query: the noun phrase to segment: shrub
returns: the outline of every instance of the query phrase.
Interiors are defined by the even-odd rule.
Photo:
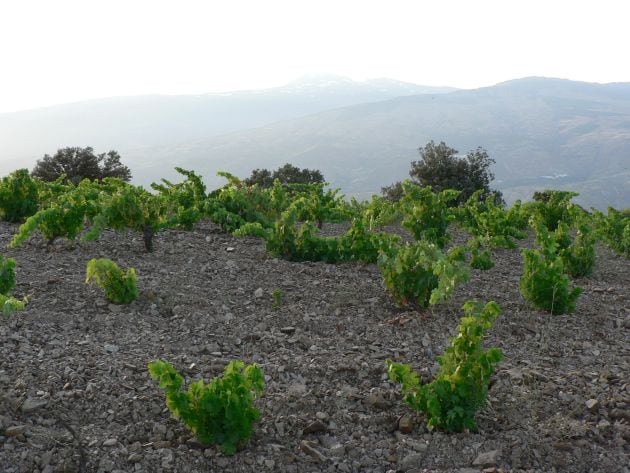
[[[391,245],[388,249],[381,251],[378,262],[382,275],[384,285],[399,306],[414,305],[425,308],[430,304],[435,304],[447,298],[453,290],[457,284],[464,282],[468,279],[469,274],[462,261],[463,257],[459,248],[453,250],[447,256],[434,244],[423,240],[402,245]]]
[[[517,247],[511,238],[523,239],[526,235],[518,228],[522,224],[519,218],[520,204],[515,204],[509,213],[502,205],[497,205],[492,196],[487,197],[485,201],[481,201],[481,191],[477,191],[469,198],[464,206],[459,207],[456,211],[463,227],[477,237],[485,244],[491,247],[503,247],[513,249]]]
[[[26,218],[36,213],[38,209],[38,187],[37,182],[30,177],[27,169],[20,169],[7,176],[3,177],[0,183],[0,209],[2,210],[4,220],[11,222],[21,222]]]
[[[470,266],[473,268],[483,270],[488,270],[495,266],[495,264],[491,257],[490,251],[486,248],[484,248],[479,238],[474,238],[469,242],[468,247],[471,252],[471,261]]]
[[[600,238],[605,241],[607,245],[620,254],[630,258],[630,216],[628,210],[623,211],[619,211],[609,206],[607,216],[598,210],[593,210],[593,220],[595,227],[596,235]]]
[[[260,412],[252,405],[256,395],[262,394],[264,386],[264,378],[261,369],[254,364],[246,366],[242,361],[232,361],[226,366],[223,376],[215,378],[205,385],[202,379],[190,384],[188,392],[183,389],[183,378],[170,363],[160,360],[149,363],[148,368],[152,378],[157,379],[161,388],[166,391],[166,403],[172,414],[183,421],[185,425],[193,431],[199,441],[205,444],[219,444],[224,454],[233,454],[245,444],[253,432],[252,423],[260,418]]]
[[[448,227],[455,217],[449,207],[449,203],[458,197],[459,192],[451,189],[444,190],[438,193],[434,193],[431,187],[420,187],[406,180],[403,184],[404,195],[400,202],[400,209],[404,217],[402,225],[411,232],[416,240],[427,240],[443,248],[450,239],[451,235],[447,233]]]
[[[206,206],[206,187],[201,178],[194,172],[176,166],[175,171],[187,178],[182,182],[175,184],[163,178],[161,184],[154,183],[150,186],[171,202],[174,208],[172,221],[169,226],[179,226],[187,230],[191,230],[196,222],[202,217]]]
[[[412,370],[410,365],[397,363],[387,359],[386,363],[391,381],[402,384],[403,400],[412,408],[426,413],[428,429],[436,428],[451,432],[457,432],[467,429],[476,430],[475,413],[484,406],[491,377],[494,371],[494,365],[502,359],[502,352],[497,348],[483,349],[482,343],[485,332],[490,329],[500,313],[499,305],[491,301],[482,308],[480,302],[468,301],[463,307],[465,315],[461,320],[457,336],[451,339],[451,344],[438,359],[440,367],[439,373],[431,383],[422,385],[418,376]]]
[[[278,310],[281,308],[283,299],[283,292],[279,289],[274,289],[272,293],[272,310]]]
[[[572,223],[574,219],[577,207],[569,201],[580,194],[574,192],[553,190],[546,190],[541,192],[535,192],[533,196],[535,203],[529,206],[530,210],[534,216],[542,221],[549,230],[554,231],[560,222]]]
[[[136,299],[138,295],[136,280],[137,280],[134,268],[129,268],[125,274],[116,263],[108,259],[92,259],[87,263],[86,274],[86,283],[95,283],[104,290],[106,298],[115,303],[129,303]]]
[[[9,294],[15,285],[15,272],[14,270],[16,263],[13,258],[5,258],[0,255],[0,306],[3,314],[8,316],[15,311],[24,309],[25,305],[28,301],[26,297],[22,300],[19,300]]]
[[[523,297],[533,303],[536,307],[544,309],[554,314],[561,314],[574,312],[575,303],[582,290],[577,287],[569,291],[569,280],[566,274],[563,260],[559,253],[559,244],[549,233],[543,223],[534,223],[537,233],[537,241],[541,248],[532,250],[524,249],[522,253],[524,260],[523,274],[520,280],[520,290]]]
[[[18,232],[11,241],[10,246],[15,247],[21,245],[34,231],[39,230],[49,244],[59,237],[74,239],[83,230],[85,221],[95,216],[100,207],[101,195],[111,189],[123,184],[119,181],[112,181],[101,184],[94,183],[86,179],[81,182],[78,186],[55,183],[45,185],[44,191],[46,206],[30,217],[20,226]]]
[[[15,260],[12,258],[5,258],[0,254],[0,294],[7,295],[9,294],[15,285],[15,273],[14,269],[16,264]]]
[[[596,257],[594,245],[595,239],[589,226],[585,224],[579,225],[576,231],[576,236],[572,239],[567,225],[561,222],[555,232],[555,238],[559,246],[558,253],[564,264],[566,273],[573,277],[583,277],[591,274],[595,265]]]

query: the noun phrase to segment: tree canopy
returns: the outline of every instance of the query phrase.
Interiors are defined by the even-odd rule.
[[[457,204],[465,202],[476,190],[482,190],[480,198],[484,200],[489,195],[494,194],[498,201],[502,201],[501,192],[490,189],[490,182],[494,179],[494,175],[490,170],[491,165],[495,163],[494,159],[490,157],[485,149],[479,147],[475,150],[469,151],[465,157],[458,156],[458,151],[442,142],[437,144],[432,140],[423,147],[419,147],[420,160],[412,162],[409,174],[413,182],[421,186],[431,186],[434,192],[440,192],[447,189],[453,189],[461,191],[455,203]],[[400,199],[400,183],[395,183],[390,186],[381,189],[385,196],[393,200]]]
[[[58,150],[53,157],[47,154],[42,159],[37,161],[36,167],[32,170],[31,175],[45,181],[52,182],[65,174],[65,180],[77,185],[82,179],[101,180],[107,177],[114,177],[128,182],[131,178],[131,173],[128,167],[120,163],[120,155],[114,150],[96,155],[91,147],[82,148],[78,147],[67,147]]]
[[[245,184],[250,185],[258,184],[260,187],[267,188],[272,186],[275,179],[279,180],[281,184],[315,184],[324,182],[324,175],[318,170],[311,170],[306,168],[301,169],[288,163],[271,172],[269,169],[255,169],[249,178],[245,179]]]

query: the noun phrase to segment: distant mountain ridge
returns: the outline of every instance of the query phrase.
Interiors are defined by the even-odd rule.
[[[363,103],[384,100],[403,95],[450,92],[452,88],[423,86],[387,79],[358,82],[342,77],[329,75],[308,75],[300,78],[284,86],[268,89],[194,95],[165,96],[155,95],[105,98],[10,113],[0,114],[0,162],[34,162],[45,153],[53,153],[59,148],[69,146],[90,146],[101,151],[116,149],[125,157],[129,149],[184,144],[222,134],[261,126],[282,120],[295,118],[326,110]],[[0,170],[7,172],[11,166],[0,165]]]
[[[286,161],[304,167],[318,167],[333,184],[348,194],[365,196],[396,180],[406,177],[412,160],[418,159],[417,148],[430,140],[443,141],[463,153],[478,146],[484,147],[496,160],[494,185],[503,190],[508,200],[531,198],[534,190],[550,187],[569,188],[581,193],[577,201],[588,207],[630,207],[630,84],[590,84],[559,79],[525,78],[479,89],[455,91],[447,94],[408,96],[332,110],[251,130],[220,136],[192,144],[186,147],[160,150],[164,157],[177,155],[181,163],[203,173],[214,185],[222,182],[212,177],[217,169],[227,169],[239,175],[248,174],[252,167],[274,168]]]
[[[535,77],[514,80],[474,90],[423,87],[386,79],[358,82],[334,76],[307,76],[279,88],[202,96],[170,97],[138,97],[102,100],[0,116],[0,149],[6,161],[4,173],[64,146],[92,146],[100,152],[116,148],[133,171],[136,183],[147,184],[162,177],[174,178],[173,166],[179,165],[201,173],[211,187],[224,182],[215,173],[222,169],[246,177],[254,168],[275,168],[287,162],[303,167],[320,169],[333,186],[340,187],[346,194],[365,197],[396,180],[406,177],[412,160],[418,159],[417,148],[430,140],[443,141],[463,153],[482,145],[496,161],[494,185],[503,191],[508,200],[531,198],[533,191],[553,186],[581,192],[578,202],[587,207],[630,207],[630,83],[595,84],[558,79]]]

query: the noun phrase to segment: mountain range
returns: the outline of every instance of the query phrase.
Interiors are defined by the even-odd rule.
[[[17,167],[32,166],[37,158],[66,146],[93,146],[98,153],[116,148],[132,171],[136,182],[146,184],[161,177],[172,178],[176,164],[201,173],[211,188],[222,184],[215,171],[224,170],[245,177],[255,168],[275,168],[287,162],[303,167],[320,169],[330,183],[348,195],[366,197],[396,180],[407,177],[411,161],[419,159],[417,149],[431,140],[443,141],[463,153],[482,145],[495,160],[493,186],[502,190],[507,200],[528,199],[536,189],[552,188],[570,189],[581,193],[577,201],[587,207],[630,207],[630,83],[596,84],[549,78],[522,78],[471,91],[421,86],[387,79],[358,82],[335,76],[307,76],[279,88],[195,96],[157,96],[123,97],[90,101],[0,115],[0,171],[5,173]]]

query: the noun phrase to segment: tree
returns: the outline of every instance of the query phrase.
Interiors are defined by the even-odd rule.
[[[91,147],[82,148],[76,147],[67,147],[59,150],[54,156],[46,155],[38,161],[30,175],[48,182],[56,181],[60,176],[65,175],[65,180],[76,185],[85,178],[93,180],[101,180],[107,177],[114,177],[128,182],[131,178],[131,173],[128,167],[120,163],[120,155],[114,150],[96,155]]]
[[[432,140],[423,147],[419,147],[420,160],[411,162],[411,169],[409,173],[413,182],[421,186],[431,186],[434,192],[440,192],[447,189],[453,189],[461,191],[458,198],[453,202],[458,205],[465,202],[478,190],[484,191],[479,194],[480,200],[484,201],[488,195],[494,195],[497,202],[502,202],[502,196],[500,192],[489,188],[494,176],[489,167],[496,161],[489,156],[486,150],[480,147],[475,150],[470,150],[464,158],[459,157],[456,149],[450,147],[443,142],[436,144]],[[383,188],[382,192],[387,197],[394,200],[397,196],[399,189],[398,184],[396,183],[391,186]]]
[[[311,170],[306,168],[301,169],[288,163],[272,172],[266,169],[255,169],[250,177],[245,180],[245,184],[250,185],[258,184],[261,187],[265,188],[272,187],[274,180],[277,179],[283,184],[311,184],[324,183],[324,175],[318,170]]]

